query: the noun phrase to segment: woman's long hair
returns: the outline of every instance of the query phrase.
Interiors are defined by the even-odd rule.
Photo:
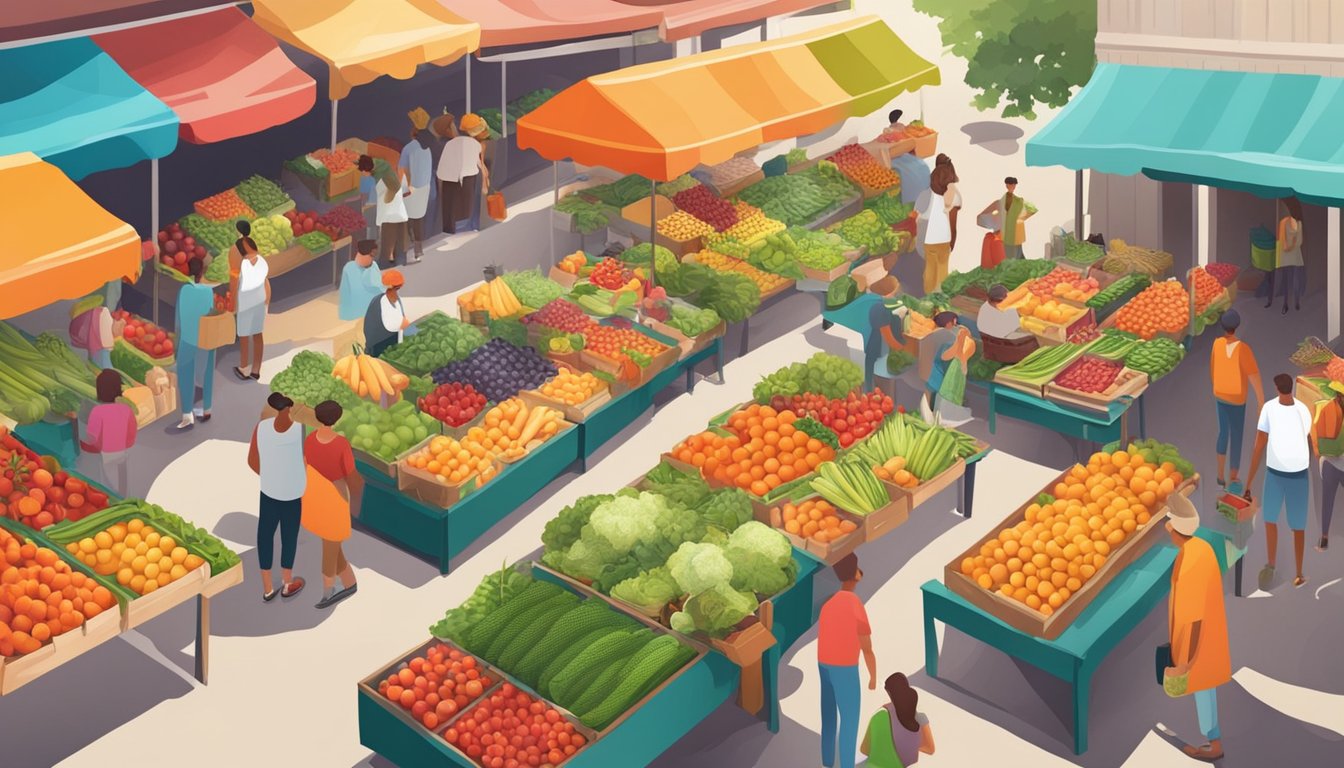
[[[894,673],[885,680],[885,687],[898,720],[905,729],[912,732],[918,732],[921,728],[917,720],[917,711],[918,693],[910,685],[904,673]]]
[[[246,255],[250,252],[257,252],[258,250],[254,240],[250,237],[251,231],[251,224],[245,220],[241,220],[236,223],[235,227],[240,236],[235,242],[235,246],[240,254]]]
[[[930,190],[939,195],[945,194],[949,185],[959,181],[951,159],[945,154],[940,153],[937,157],[930,178]]]
[[[1303,214],[1301,202],[1295,197],[1289,197],[1282,200],[1290,216],[1299,222],[1303,222]]]

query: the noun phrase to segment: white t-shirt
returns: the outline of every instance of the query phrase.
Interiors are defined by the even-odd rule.
[[[1312,421],[1311,412],[1305,404],[1295,399],[1291,405],[1284,405],[1276,398],[1262,405],[1257,427],[1258,431],[1268,434],[1266,466],[1278,472],[1295,473],[1308,469],[1310,460],[1309,437]]]
[[[386,202],[387,185],[381,178],[377,183],[375,190],[376,198],[376,223],[380,226],[387,223],[399,223],[408,221],[408,214],[403,194],[408,189],[403,181],[398,193],[393,198],[392,202]]]
[[[976,327],[982,335],[1004,340],[1021,338],[1027,335],[1021,330],[1020,315],[1016,309],[1006,309],[994,306],[986,301],[978,312],[976,319]]]
[[[437,169],[437,178],[443,181],[456,182],[479,173],[479,168],[482,146],[478,140],[469,136],[462,135],[449,140],[445,145]]]
[[[274,417],[260,421],[256,429],[256,438],[260,467],[260,492],[275,501],[291,501],[301,499],[306,489],[306,471],[303,451],[304,431],[303,426],[293,422],[283,433],[275,430]]]
[[[394,304],[385,295],[380,299],[381,317],[382,323],[387,331],[396,333],[398,342],[403,341],[403,334],[402,323],[405,318],[404,307],[400,299]]]
[[[960,193],[950,189],[953,194],[952,201],[945,201],[944,196],[930,191],[927,204],[922,214],[927,220],[924,238],[925,244],[941,244],[951,242],[952,236],[949,212],[951,208],[961,206]]]
[[[258,256],[254,263],[245,258],[241,262],[239,270],[237,306],[239,310],[247,309],[263,304],[265,300],[265,283],[269,273],[269,266],[266,259]]]

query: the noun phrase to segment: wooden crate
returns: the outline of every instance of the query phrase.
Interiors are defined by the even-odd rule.
[[[999,372],[997,370],[993,379],[995,384],[1022,392],[1040,398],[1045,398],[1045,385],[1032,385],[999,376]]]
[[[948,588],[988,614],[1025,633],[1050,640],[1057,638],[1106,586],[1129,565],[1165,536],[1164,526],[1169,510],[1164,506],[1151,515],[1148,523],[1127,538],[1117,549],[1113,549],[1100,570],[1049,617],[1016,601],[985,589],[961,572],[960,565],[964,558],[977,556],[983,544],[997,537],[999,531],[1021,522],[1025,510],[1033,501],[1029,501],[1020,506],[1000,524],[991,528],[987,534],[944,567],[944,582]],[[1066,470],[1037,492],[1029,496],[1033,500],[1041,493],[1051,493],[1056,484],[1063,481],[1070,470]],[[1197,474],[1183,483],[1176,491],[1188,496],[1198,484]]]
[[[128,603],[122,622],[122,631],[132,629],[191,599],[201,593],[209,577],[209,567],[204,565],[188,572],[182,577],[151,593],[137,597]]]
[[[294,270],[317,257],[302,245],[296,242],[283,250],[266,258],[270,278],[274,278]]]
[[[850,262],[843,262],[830,270],[825,271],[809,267],[802,267],[804,277],[811,280],[828,283],[848,273],[850,269]]]
[[[566,289],[572,289],[579,279],[578,275],[564,271],[557,266],[552,266],[548,275],[549,279],[559,284]]]
[[[621,220],[630,234],[642,232],[647,237],[652,220],[660,220],[674,213],[677,209],[672,200],[662,195],[654,195],[651,203],[649,197],[645,197],[621,209]],[[651,216],[650,209],[651,204],[654,210]]]
[[[671,346],[657,354],[653,356],[648,366],[641,369],[641,375],[638,382],[632,383],[633,387],[641,386],[675,363],[680,359],[680,349],[676,346]],[[620,365],[616,360],[585,349],[579,352],[582,365],[588,366],[587,370],[600,370],[613,375],[619,375]]]
[[[913,139],[914,144],[913,151],[916,156],[920,158],[928,158],[937,155],[937,147],[938,135],[937,131],[933,131],[924,136]]]
[[[727,324],[723,321],[709,330],[695,337],[688,337],[680,331],[659,321],[646,319],[645,324],[657,332],[676,341],[681,351],[681,359],[686,358],[704,349],[716,339],[725,335]]]
[[[201,595],[208,598],[216,595],[243,582],[244,578],[243,564],[240,562],[218,574],[211,574],[201,589]],[[208,569],[210,565],[203,566]]]
[[[519,393],[520,398],[530,407],[545,406],[559,411],[563,414],[566,421],[573,423],[582,423],[597,410],[611,401],[611,393],[609,388],[604,388],[582,403],[573,405],[551,399],[537,390],[524,390]]]
[[[679,258],[698,252],[704,248],[704,236],[698,236],[683,240],[676,240],[656,231],[654,241],[656,245],[666,248]]]
[[[892,499],[904,499],[907,506],[912,511],[947,488],[962,477],[965,472],[965,461],[958,457],[950,467],[929,480],[922,482],[913,488],[906,488],[887,481],[882,481]]]
[[[1068,405],[1106,413],[1111,403],[1122,397],[1127,396],[1137,398],[1146,390],[1149,382],[1148,374],[1123,367],[1115,382],[1106,391],[1099,393],[1088,393],[1061,386],[1053,381],[1045,385],[1044,392],[1046,399]]]
[[[707,186],[717,193],[719,197],[726,199],[732,197],[748,187],[761,181],[765,178],[763,169],[759,169],[732,180],[724,180],[712,179]]]
[[[827,564],[832,565],[853,551],[866,540],[864,517],[836,508],[839,518],[853,522],[857,528],[848,535],[829,542],[822,542],[786,531],[777,505],[767,505],[758,501],[753,496],[752,501],[754,519],[771,526],[785,536],[795,548],[809,552]],[[790,503],[799,504],[818,497],[814,495],[799,499]]]
[[[1188,317],[1186,323],[1179,331],[1157,331],[1154,338],[1163,337],[1178,343],[1183,343],[1189,329]],[[1098,324],[1099,330],[1105,330],[1109,328],[1115,327],[1117,320],[1117,314],[1114,313]]]
[[[908,498],[893,497],[888,488],[888,493],[890,500],[888,504],[863,517],[864,525],[862,529],[865,543],[876,540],[908,521],[911,509]]]
[[[403,462],[398,464],[396,473],[398,490],[409,497],[427,505],[443,509],[449,508],[478,488],[479,474],[473,476],[456,485],[452,485],[440,480],[438,476]]]

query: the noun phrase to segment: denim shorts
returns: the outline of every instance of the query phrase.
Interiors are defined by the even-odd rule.
[[[1309,497],[1309,475],[1307,469],[1294,473],[1288,473],[1267,469],[1263,493],[1263,510],[1265,523],[1277,524],[1281,508],[1286,507],[1287,524],[1293,531],[1304,531],[1306,526]]]

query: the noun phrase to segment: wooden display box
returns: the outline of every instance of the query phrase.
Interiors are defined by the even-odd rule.
[[[1040,340],[1043,345],[1056,345],[1064,343],[1072,335],[1080,329],[1096,325],[1095,312],[1088,307],[1083,313],[1074,319],[1064,323],[1056,323],[1035,319],[1035,322],[1044,322],[1044,328],[1040,331],[1033,330],[1024,324],[1023,328],[1030,331]]]
[[[1154,338],[1163,337],[1178,343],[1183,343],[1188,331],[1190,330],[1188,316],[1185,323],[1179,331],[1157,331]],[[1098,328],[1103,331],[1109,328],[1115,327],[1117,322],[1117,314],[1112,314],[1099,324]]]
[[[819,542],[812,538],[788,532],[785,528],[778,505],[767,505],[752,498],[754,519],[771,526],[785,536],[796,549],[809,552],[828,565],[832,565],[853,551],[866,540],[864,517],[837,508],[838,517],[853,522],[857,528],[846,536],[827,542]],[[796,505],[818,497],[813,495],[791,502]]]
[[[549,279],[567,289],[572,289],[579,279],[578,275],[564,271],[557,266],[552,266],[548,275]]]
[[[764,653],[777,643],[773,633],[758,620],[745,628],[732,633],[723,639],[710,638],[711,647],[722,654],[739,667],[746,667],[759,661]],[[761,611],[766,611],[765,604],[770,601],[762,601]]]
[[[91,649],[115,637],[121,630],[122,618],[118,610],[108,610],[91,619],[87,619],[80,627],[57,636],[32,653],[6,658],[0,658],[0,696],[7,695]]]
[[[655,331],[676,341],[678,347],[681,351],[680,357],[684,359],[706,348],[716,339],[725,335],[727,326],[726,322],[722,321],[711,329],[695,337],[688,337],[680,331],[659,321],[653,320],[646,320],[646,324]]]
[[[746,188],[761,181],[765,178],[763,169],[758,169],[752,172],[731,180],[712,179],[707,186],[717,193],[719,197],[726,199],[733,197]]]
[[[212,597],[243,582],[244,578],[244,572],[243,563],[239,563],[217,574],[210,575],[201,589],[201,596],[208,598]],[[210,565],[203,566],[208,569]]]
[[[1035,397],[1044,399],[1045,393],[1045,385],[1033,385],[1024,383],[1011,379],[1000,376],[997,370],[993,379],[995,384],[1026,393]]]
[[[657,354],[653,356],[648,366],[641,368],[641,374],[638,382],[624,382],[632,388],[642,386],[666,369],[680,360],[680,348],[676,346],[671,346]],[[616,360],[585,349],[579,352],[581,364],[588,370],[600,370],[619,378],[620,365]],[[621,384],[618,379],[617,385]]]
[[[933,131],[924,136],[913,139],[914,145],[912,150],[917,157],[922,158],[934,157],[937,153],[938,131]]]
[[[191,599],[200,594],[209,577],[209,564],[205,564],[188,572],[182,577],[151,593],[137,597],[128,602],[122,622],[122,631],[132,629]]]
[[[1138,398],[1146,389],[1149,382],[1149,376],[1145,373],[1123,367],[1116,379],[1108,389],[1099,393],[1084,392],[1062,386],[1053,381],[1046,384],[1044,388],[1044,396],[1049,400],[1068,405],[1106,413],[1111,403],[1122,397]],[[1060,375],[1089,356],[1084,355],[1061,371]]]
[[[453,426],[440,421],[441,435],[447,436],[459,441],[464,438],[470,429],[479,425],[484,419],[485,414],[488,408],[483,408],[476,416],[461,425]],[[399,457],[398,460],[427,444],[428,440],[436,435],[430,435],[430,437]]]
[[[611,400],[611,393],[609,388],[604,388],[582,403],[573,405],[551,399],[537,390],[523,390],[518,394],[524,403],[531,407],[543,406],[558,410],[563,414],[566,421],[573,423],[582,423],[593,413]]]
[[[274,278],[291,271],[313,260],[316,256],[302,245],[295,242],[283,250],[266,258],[270,278]]]
[[[880,161],[890,166],[892,159],[896,158],[914,151],[918,140],[906,137],[895,141],[883,141],[879,138],[862,144],[861,146],[875,156]]]
[[[458,484],[452,485],[440,480],[439,476],[398,461],[396,474],[398,490],[409,497],[427,505],[441,509],[448,509],[479,488],[480,473],[470,477]]]
[[[654,241],[656,245],[666,248],[679,258],[698,252],[704,248],[704,239],[702,235],[683,240],[675,240],[656,231]]]
[[[489,329],[490,314],[488,310],[468,310],[459,303],[459,316],[462,322],[484,329]]]
[[[888,494],[891,501],[885,506],[863,517],[864,523],[862,530],[865,542],[870,542],[878,539],[908,521],[911,509],[908,498],[894,497],[889,488]]]
[[[850,269],[850,262],[846,261],[827,271],[803,266],[802,270],[805,278],[812,280],[829,283],[848,273]]]
[[[997,537],[999,531],[1022,521],[1025,509],[1034,501],[1028,501],[1020,506],[1000,524],[991,528],[987,534],[944,567],[944,582],[948,588],[988,614],[1025,633],[1050,640],[1056,639],[1107,585],[1129,565],[1166,535],[1164,526],[1169,510],[1165,506],[1152,514],[1147,524],[1137,530],[1111,552],[1102,567],[1058,609],[1046,616],[1014,600],[983,588],[959,570],[962,559],[977,556],[982,545]],[[1041,493],[1052,493],[1055,485],[1066,479],[1071,467],[1028,498],[1033,500]],[[1182,483],[1175,491],[1188,496],[1197,487],[1198,475]]]
[[[884,480],[882,481],[892,499],[897,500],[903,499],[908,508],[912,511],[959,480],[965,473],[965,463],[963,459],[957,458],[950,467],[932,478],[919,484],[913,488],[906,488]]]

